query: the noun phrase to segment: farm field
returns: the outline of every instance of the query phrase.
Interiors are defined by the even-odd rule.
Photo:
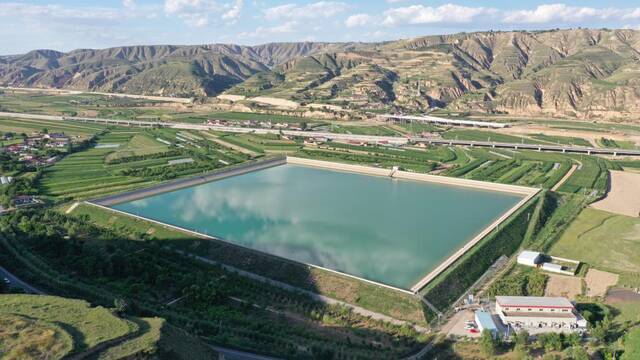
[[[103,125],[66,122],[58,121],[53,121],[26,119],[4,118],[0,117],[0,132],[13,132],[18,134],[23,133],[29,135],[34,132],[40,132],[44,129],[47,129],[49,133],[58,132],[64,133],[69,136],[73,136],[84,139],[89,137],[105,129]]]
[[[359,126],[335,124],[331,128],[333,132],[337,133],[352,134],[364,135],[387,136],[395,136],[402,135],[399,131],[391,128],[387,126]]]
[[[522,143],[533,144],[546,143],[546,141],[539,140],[523,137],[481,130],[453,129],[442,133],[442,138],[449,140],[456,140],[483,141],[501,142],[510,143]]]
[[[597,141],[598,145],[609,148],[628,149],[633,150],[638,149],[638,147],[634,142],[630,141],[614,140],[603,137]]]
[[[559,240],[551,249],[550,254],[582,261],[596,268],[620,274],[619,284],[636,287],[640,285],[638,276],[632,275],[640,273],[640,219],[621,215],[617,215],[592,208],[585,208],[563,234]]]
[[[553,136],[542,134],[534,134],[530,136],[537,140],[555,144],[566,145],[579,146],[590,147],[594,146],[587,140],[582,138],[574,137]]]
[[[79,94],[75,95],[42,93],[32,92],[10,92],[8,91],[4,94],[0,95],[0,107],[3,111],[75,116],[78,115],[87,115],[87,112],[97,115],[99,111],[114,112],[118,109],[125,109],[132,106],[159,103],[156,101],[141,99],[125,98],[91,94]]]
[[[253,152],[262,154],[270,152],[295,152],[300,148],[301,144],[295,141],[284,139],[279,135],[271,134],[257,135],[259,134],[224,134],[220,139]]]
[[[151,130],[114,129],[105,134],[98,136],[94,145],[85,150],[76,152],[64,158],[53,166],[46,168],[40,181],[39,186],[43,194],[59,199],[76,199],[101,196],[112,193],[126,191],[151,185],[166,180],[193,175],[243,161],[247,156],[190,134],[178,135],[176,131],[167,129]],[[169,161],[178,161],[182,159],[192,159],[187,163],[171,165]]]

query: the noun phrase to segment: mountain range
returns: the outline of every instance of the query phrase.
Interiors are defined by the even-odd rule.
[[[287,99],[302,103],[325,103],[356,109],[384,109],[392,111],[418,112],[438,108],[475,113],[571,117],[594,119],[635,118],[640,112],[640,31],[627,29],[572,29],[540,31],[496,31],[453,34],[374,43],[274,43],[255,46],[220,44],[189,46],[160,45],[119,47],[106,49],[80,49],[65,53],[52,50],[35,50],[25,54],[0,57],[0,84],[7,86],[58,88],[168,96],[215,96],[221,94],[243,95],[247,97],[264,96]]]

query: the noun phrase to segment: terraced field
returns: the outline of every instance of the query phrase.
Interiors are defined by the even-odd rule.
[[[161,181],[188,176],[243,161],[247,156],[198,137],[187,134],[178,135],[176,131],[166,129],[149,131],[125,129],[118,129],[97,137],[94,146],[86,150],[71,154],[53,166],[46,169],[38,185],[42,193],[51,197],[69,199],[91,198],[153,185]],[[178,161],[190,158],[190,162],[172,165],[169,161]],[[162,139],[165,143],[156,139]]]
[[[465,150],[470,160],[466,163],[461,163],[444,172],[445,176],[462,177],[477,180],[546,188],[552,188],[571,168],[571,158],[563,156],[547,156],[552,154],[522,151],[498,150],[488,151],[484,149],[469,149]]]
[[[282,138],[278,135],[270,134],[261,135],[251,134],[226,134],[220,137],[222,140],[260,154],[271,152],[292,152],[296,151],[300,148],[300,144],[295,141]]]

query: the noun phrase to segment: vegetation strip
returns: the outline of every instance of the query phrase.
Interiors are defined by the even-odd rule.
[[[286,160],[282,157],[268,159],[252,162],[246,162],[234,167],[226,167],[221,170],[214,171],[206,174],[184,179],[180,179],[173,181],[159,184],[149,188],[137,190],[105,197],[91,201],[93,203],[106,206],[114,205],[118,203],[131,201],[155,195],[201,184],[230,177],[244,174],[250,172],[284,164]]]

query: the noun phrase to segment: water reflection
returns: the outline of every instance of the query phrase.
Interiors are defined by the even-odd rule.
[[[422,276],[519,200],[519,196],[438,185],[388,179],[287,165],[252,173],[115,206],[120,210],[138,213],[143,216],[222,237],[226,240],[276,255],[337,270],[400,287],[408,288]]]

